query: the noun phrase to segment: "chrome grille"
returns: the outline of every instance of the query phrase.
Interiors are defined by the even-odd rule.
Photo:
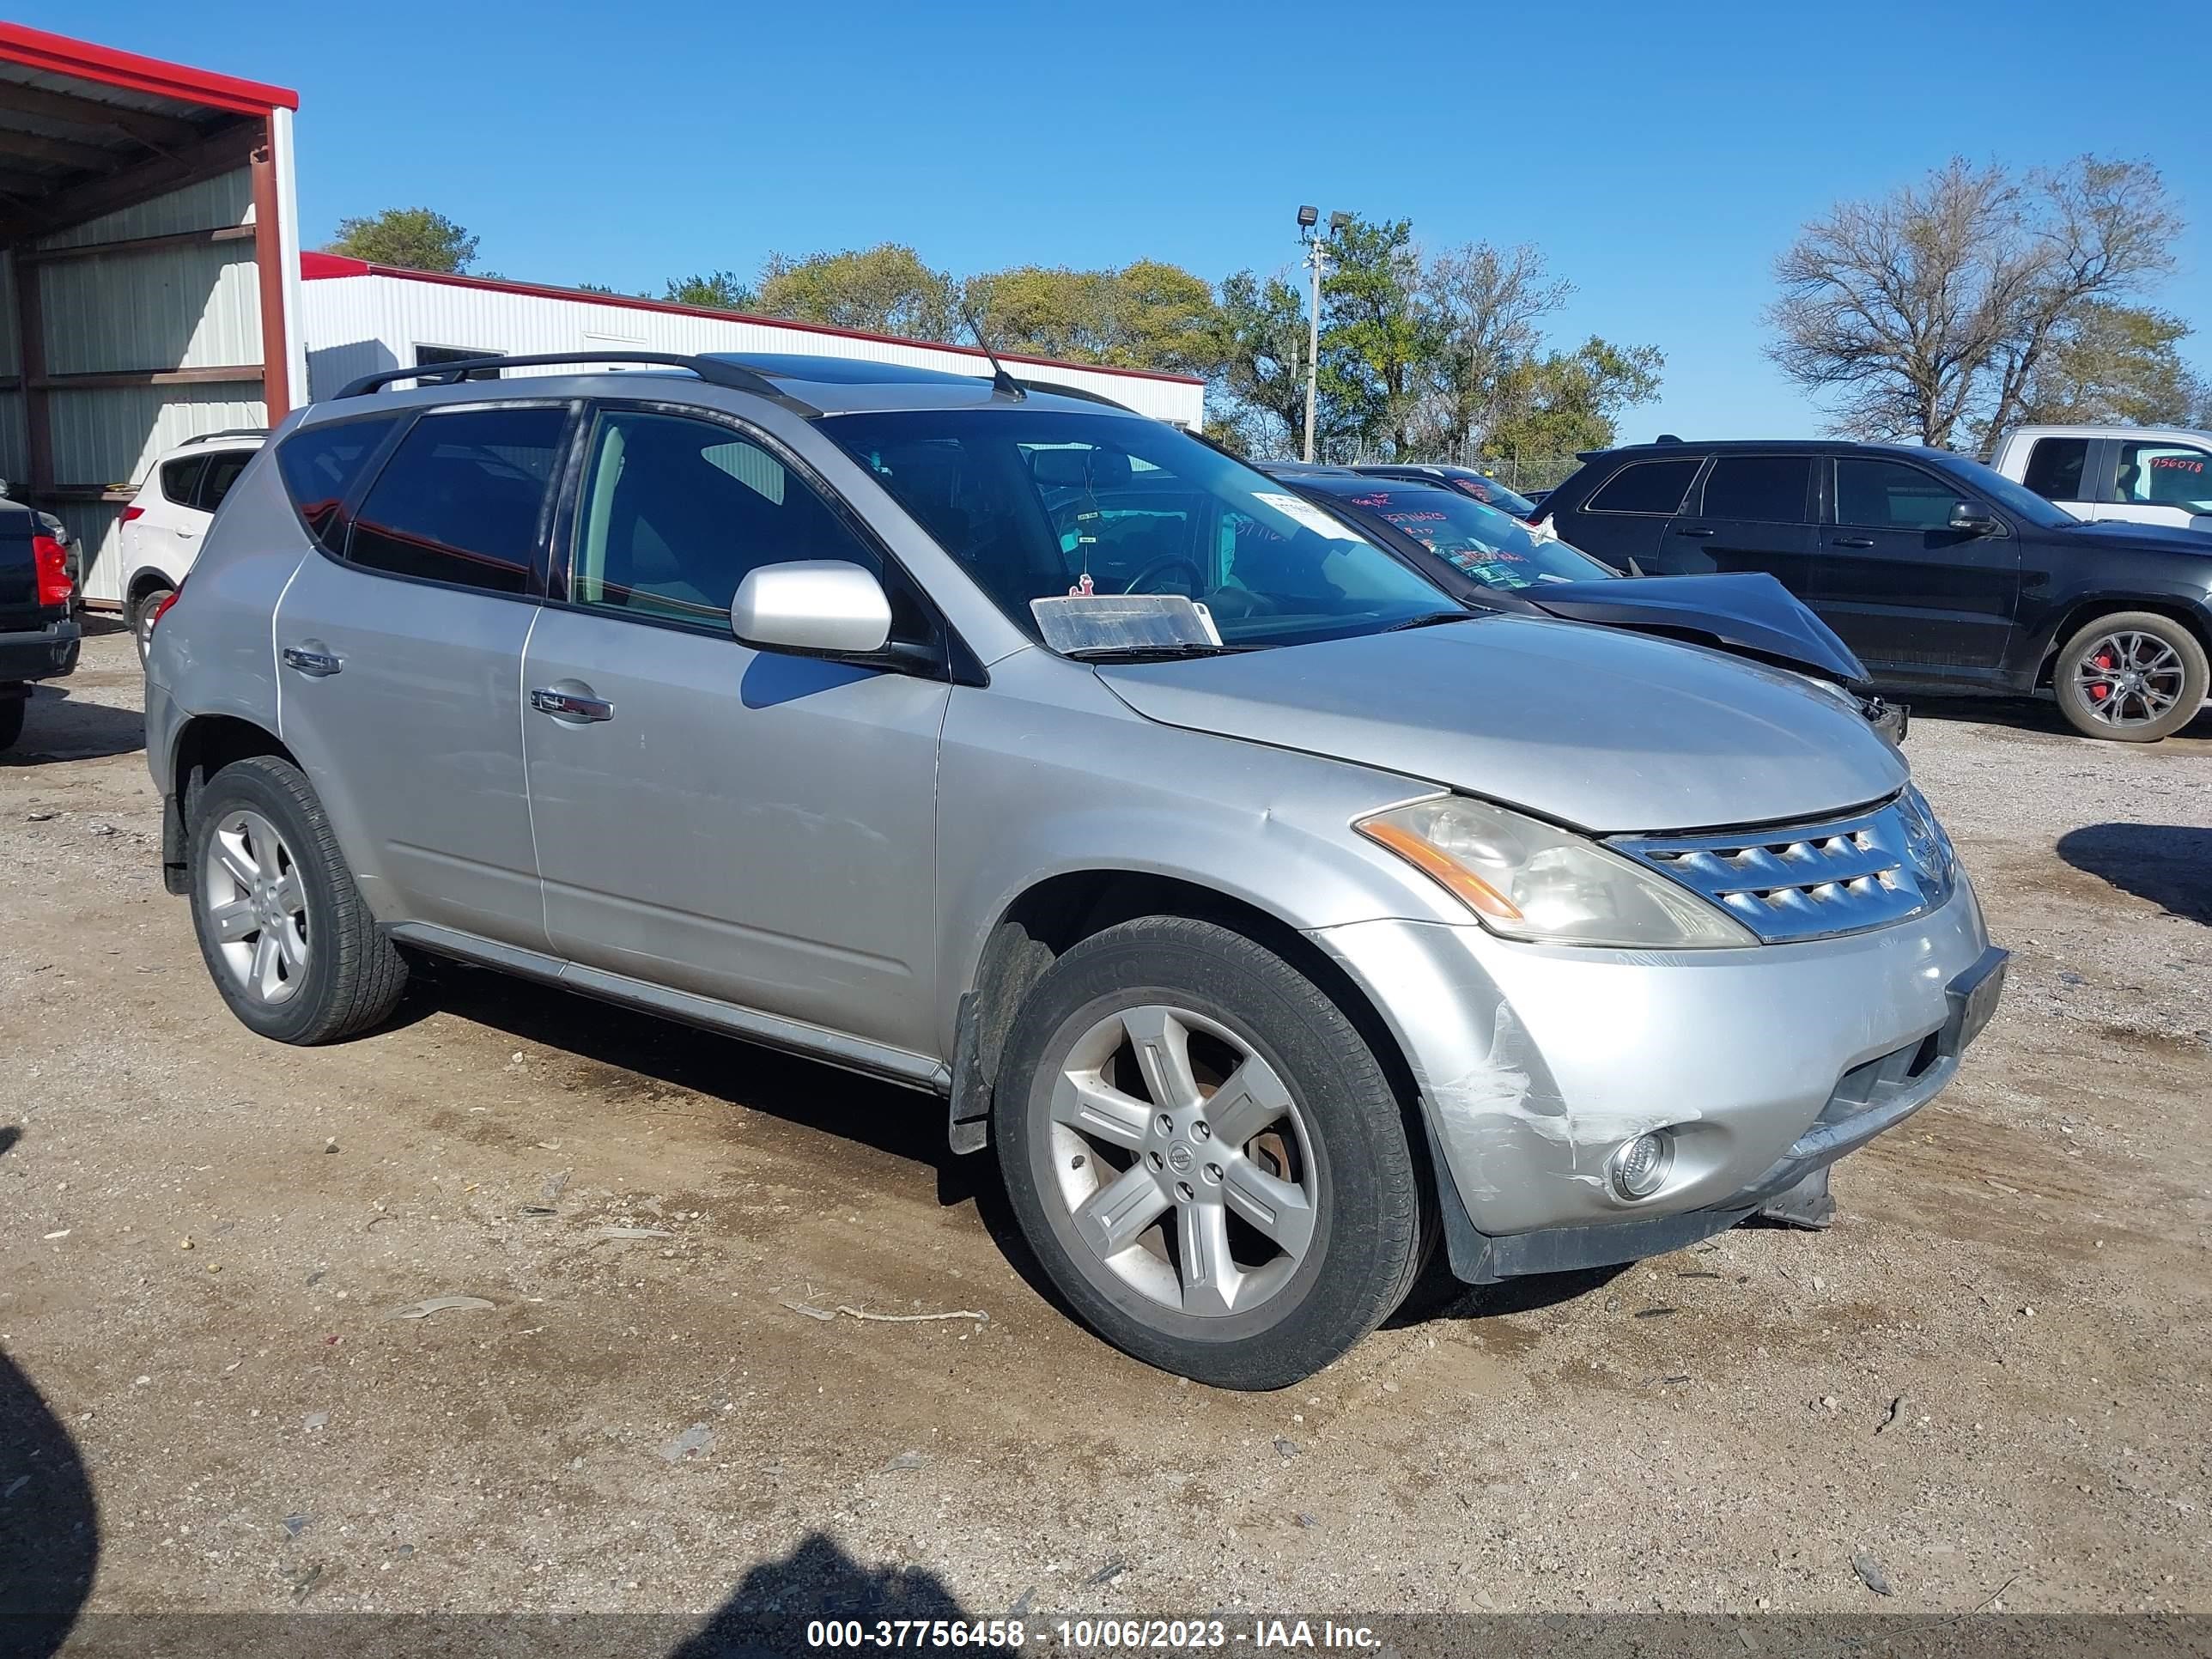
[[[1934,822],[1911,793],[1871,811],[1818,824],[1689,836],[1615,837],[1607,844],[1711,900],[1770,944],[1796,941],[1881,927],[1934,908],[1948,896],[1954,880],[1950,849]]]

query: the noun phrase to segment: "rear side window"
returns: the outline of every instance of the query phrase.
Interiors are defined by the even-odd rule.
[[[343,551],[343,531],[339,511],[368,462],[402,417],[396,414],[303,428],[285,440],[277,451],[278,470],[293,503],[310,532],[332,553]]]
[[[527,591],[544,505],[569,416],[564,406],[434,412],[416,421],[380,472],[356,517],[347,550],[349,561],[366,568],[507,594]]]
[[[171,502],[184,505],[191,505],[195,489],[205,465],[206,455],[201,453],[167,462],[160,469],[161,494]]]
[[[2023,481],[2027,488],[2047,499],[2057,501],[2084,501],[2082,480],[2089,447],[2088,440],[2075,438],[2043,438],[2033,444]]]
[[[209,456],[198,483],[192,505],[210,514],[215,512],[252,459],[253,451],[216,453]]]
[[[1773,523],[1807,522],[1812,459],[1808,457],[1723,455],[1716,459],[1705,483],[1702,515],[1709,519]]]
[[[1613,475],[1591,498],[1584,509],[1590,512],[1668,515],[1679,511],[1701,463],[1698,457],[1632,463]]]

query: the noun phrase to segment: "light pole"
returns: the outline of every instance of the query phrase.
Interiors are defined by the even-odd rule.
[[[1306,398],[1303,459],[1310,464],[1316,459],[1316,414],[1317,386],[1319,313],[1322,278],[1331,252],[1330,245],[1317,234],[1318,209],[1303,204],[1297,210],[1297,219],[1307,249],[1304,262],[1311,271]],[[1330,215],[1330,233],[1340,234],[1350,225],[1350,215],[1338,211]]]

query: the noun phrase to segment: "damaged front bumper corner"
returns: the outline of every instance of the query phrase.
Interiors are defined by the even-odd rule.
[[[1454,1272],[1470,1282],[1622,1262],[1680,1248],[1771,1206],[1796,1224],[1820,1224],[1827,1167],[1924,1105],[1954,1077],[1961,1054],[1987,1022],[2002,984],[2005,953],[1990,946],[1970,888],[1963,882],[1944,907],[1902,925],[1842,938],[1726,951],[1628,951],[1513,945],[1470,927],[1379,920],[1310,933],[1367,991],[1397,1036],[1420,1089]],[[1672,1163],[1659,1191],[1639,1201],[1621,1198],[1607,1178],[1608,1162],[1625,1143],[1653,1131],[1668,1135]]]

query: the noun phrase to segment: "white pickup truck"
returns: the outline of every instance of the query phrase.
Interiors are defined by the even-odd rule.
[[[2188,429],[2083,426],[2027,426],[2008,436],[1995,463],[1997,471],[2085,520],[2127,520],[2212,532],[2212,433]]]

